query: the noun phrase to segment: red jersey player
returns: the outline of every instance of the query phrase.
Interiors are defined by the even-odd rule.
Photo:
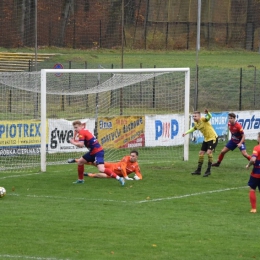
[[[124,156],[120,162],[114,162],[116,163],[110,162],[105,162],[105,167],[110,169],[118,175],[118,176],[123,177],[127,180],[131,180],[135,179],[136,180],[140,180],[142,179],[142,175],[140,171],[139,165],[137,161],[138,156],[138,152],[134,150],[132,151],[131,151],[129,156]],[[110,177],[105,174],[101,173],[84,173],[85,176],[93,177],[98,178],[103,178]],[[130,175],[131,173],[135,173],[134,177],[132,178],[128,177],[129,173]]]
[[[240,150],[243,156],[248,160],[250,160],[251,156],[247,154],[245,143],[245,136],[244,131],[242,125],[238,122],[236,120],[236,115],[233,113],[229,113],[228,116],[229,121],[228,123],[228,127],[231,134],[231,138],[224,148],[222,150],[218,157],[218,161],[217,162],[212,164],[212,166],[219,167],[226,153],[231,150],[232,152],[237,146]]]
[[[78,147],[86,147],[90,150],[85,154],[84,154],[81,158],[77,160],[78,168],[78,180],[73,183],[84,183],[84,164],[91,163],[95,162],[99,171],[109,176],[117,179],[123,186],[125,182],[124,178],[120,177],[114,173],[111,169],[105,167],[104,164],[104,151],[102,147],[96,138],[86,129],[84,129],[84,125],[79,121],[74,121],[73,124],[74,130],[77,134],[77,139],[79,140],[75,140],[75,138],[70,139],[70,143]],[[75,159],[71,159],[67,161],[70,162],[76,162],[76,160]]]
[[[251,213],[255,213],[257,212],[256,207],[256,196],[255,192],[257,187],[260,192],[260,144],[259,146],[260,140],[260,131],[257,138],[258,144],[258,145],[253,148],[253,151],[252,156],[249,162],[246,167],[248,170],[251,165],[254,165],[248,182],[248,186],[250,187],[249,195],[251,207]]]

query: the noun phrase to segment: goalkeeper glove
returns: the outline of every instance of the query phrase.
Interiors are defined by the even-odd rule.
[[[135,179],[133,180],[140,180],[140,178],[135,174],[133,178]]]
[[[125,180],[133,180],[133,178],[127,177],[125,177]]]

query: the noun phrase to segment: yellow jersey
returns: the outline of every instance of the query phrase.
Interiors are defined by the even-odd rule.
[[[198,130],[202,133],[204,137],[204,141],[207,142],[212,140],[215,141],[218,136],[213,127],[210,123],[207,118],[203,117],[201,117],[199,121],[200,122],[194,122],[194,126],[193,128],[194,130]]]

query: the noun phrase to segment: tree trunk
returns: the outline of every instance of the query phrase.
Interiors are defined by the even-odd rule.
[[[65,32],[68,21],[71,13],[73,13],[74,0],[65,0],[65,4],[63,13],[62,14],[62,22],[60,35],[59,44],[61,46],[65,45],[64,44]]]

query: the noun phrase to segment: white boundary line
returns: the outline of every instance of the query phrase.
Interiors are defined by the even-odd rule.
[[[0,178],[1,179],[14,178],[23,177],[35,175],[41,174],[43,173],[29,173],[31,174],[27,174],[13,175],[1,177]]]
[[[40,260],[70,260],[66,258],[67,259],[54,258],[46,257],[48,258],[40,257],[27,256],[11,255],[1,255],[0,253],[0,257],[1,259],[4,258],[2,259],[7,258],[18,258],[25,259]]]
[[[206,191],[188,194],[181,195],[177,196],[161,198],[153,199],[149,199],[138,201],[129,201],[121,200],[123,201],[108,199],[98,199],[78,198],[65,197],[51,196],[42,196],[34,195],[30,194],[24,196],[28,197],[37,198],[57,199],[74,200],[93,201],[107,202],[126,203],[131,203],[138,204],[151,202],[155,202],[169,200],[180,199],[194,196],[198,196],[206,194],[210,194],[214,193],[223,192],[234,190],[243,189],[249,187],[247,186],[241,186],[243,187],[238,187],[222,189],[216,190]],[[10,196],[20,196],[19,194],[15,193],[7,194]]]
[[[224,189],[216,190],[201,192],[190,194],[183,195],[170,197],[154,199],[149,199],[140,201],[137,203],[140,203],[155,202],[159,201],[168,200],[179,199],[189,197],[202,195],[207,194],[215,193],[219,192],[223,192],[227,191],[240,189],[245,188],[249,187],[248,186],[244,186],[242,187],[228,188]]]

